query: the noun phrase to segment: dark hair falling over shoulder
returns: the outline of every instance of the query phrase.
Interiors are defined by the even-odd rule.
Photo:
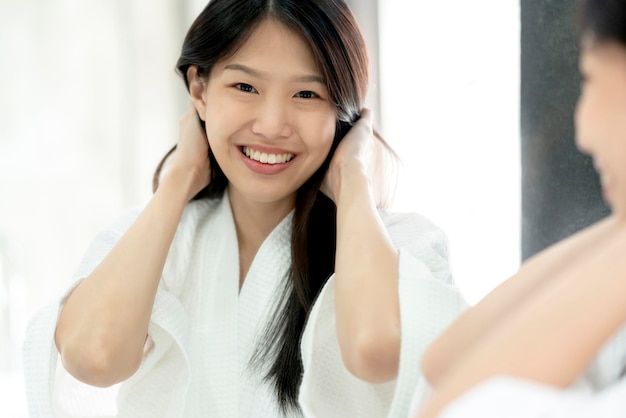
[[[616,41],[626,46],[626,0],[580,0],[578,4],[578,24],[579,36],[582,38],[589,37],[595,41],[599,42],[610,41]]]
[[[298,409],[297,398],[303,370],[300,352],[300,341],[307,316],[316,297],[334,270],[336,242],[336,208],[332,201],[319,191],[334,151],[359,115],[368,86],[368,59],[364,41],[355,19],[344,0],[212,0],[194,21],[184,40],[177,67],[188,88],[187,69],[192,65],[198,66],[198,75],[208,78],[215,63],[234,53],[264,19],[273,18],[299,34],[308,44],[326,83],[330,99],[335,104],[337,115],[336,129],[331,151],[322,165],[297,192],[291,243],[292,262],[281,299],[277,301],[275,314],[249,366],[261,369],[274,388],[277,400],[283,411]],[[194,198],[214,198],[222,196],[228,184],[228,180],[210,150],[211,183]],[[157,189],[159,177],[165,161],[173,151],[175,147],[161,161],[154,176],[153,189]]]

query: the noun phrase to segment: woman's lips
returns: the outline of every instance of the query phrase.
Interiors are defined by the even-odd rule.
[[[271,150],[246,146],[242,146],[240,149],[243,161],[249,169],[256,173],[270,175],[277,174],[287,169],[293,163],[296,158],[296,154],[281,150]]]

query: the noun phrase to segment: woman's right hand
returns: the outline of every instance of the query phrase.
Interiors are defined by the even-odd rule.
[[[164,178],[175,176],[178,180],[182,178],[185,183],[189,185],[188,196],[188,201],[209,184],[210,180],[210,171],[209,148],[207,137],[200,124],[198,114],[191,102],[179,119],[179,138],[176,150],[172,156],[173,160],[167,169]],[[189,179],[188,175],[191,175],[191,179]]]
[[[145,343],[157,290],[168,254],[187,203],[192,198],[209,183],[210,175],[208,142],[199,122],[195,108],[191,104],[180,118],[180,134],[177,148],[164,171],[158,188],[139,216],[102,261],[71,293],[62,309],[55,334],[55,341],[65,368],[77,379],[94,386],[109,386],[127,379],[138,369],[143,360]]]

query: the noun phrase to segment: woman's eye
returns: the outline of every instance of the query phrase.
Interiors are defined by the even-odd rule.
[[[303,99],[309,99],[318,98],[319,96],[315,93],[311,91],[301,91],[297,93],[296,93],[295,97]]]
[[[257,90],[252,86],[248,84],[244,83],[236,83],[234,87],[239,90],[246,93],[257,93]]]

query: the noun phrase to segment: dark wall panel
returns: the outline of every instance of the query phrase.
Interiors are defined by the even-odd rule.
[[[579,93],[578,48],[575,30],[575,0],[521,0],[521,116],[522,200],[522,258],[526,259],[551,244],[583,228],[608,214],[608,208],[602,200],[598,179],[589,157],[583,155],[577,150],[574,140],[574,110]]]

